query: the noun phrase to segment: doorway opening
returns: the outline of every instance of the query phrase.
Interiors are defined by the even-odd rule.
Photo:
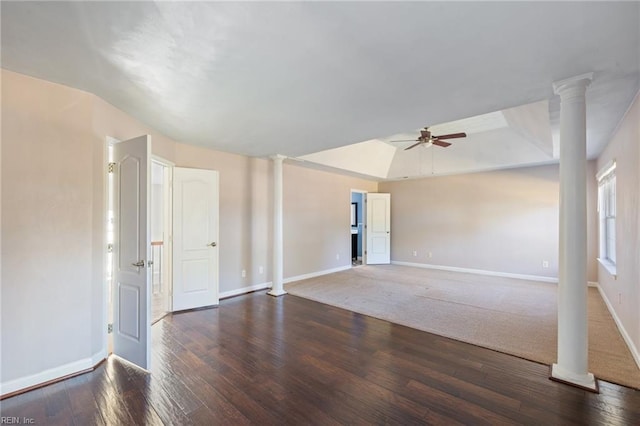
[[[364,235],[365,231],[364,220],[366,217],[365,207],[366,209],[365,198],[366,191],[356,190],[351,190],[351,240],[352,266],[360,266],[366,263],[365,260],[366,251],[364,248]]]
[[[171,271],[171,187],[171,166],[154,158],[151,167],[151,199],[150,220],[151,242],[151,323],[153,324],[161,319],[172,310],[171,301],[172,288]]]

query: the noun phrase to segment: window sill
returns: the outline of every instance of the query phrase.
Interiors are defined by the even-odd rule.
[[[617,271],[616,264],[613,263],[607,259],[598,258],[599,263],[606,269],[609,274],[613,276],[614,279],[618,278],[617,277]]]

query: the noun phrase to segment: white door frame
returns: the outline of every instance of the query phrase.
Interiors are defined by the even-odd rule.
[[[366,226],[366,199],[368,192],[367,190],[351,189],[350,194],[349,205],[351,205],[352,195],[354,193],[358,193],[362,194],[362,215],[363,221],[362,234],[358,236],[358,239],[361,239],[362,251],[362,265],[366,265],[366,258],[367,254],[366,245],[366,231],[367,233]]]
[[[165,265],[164,259],[161,265],[166,266],[167,270],[166,277],[163,273],[163,279],[168,280],[168,289],[167,300],[168,304],[167,308],[168,312],[173,312],[173,304],[172,295],[173,289],[172,274],[173,252],[173,219],[172,215],[173,211],[173,188],[172,184],[173,178],[173,170],[175,163],[156,155],[152,155],[152,163],[160,164],[166,168],[168,179],[165,179],[164,186],[164,192],[165,202],[162,207],[166,209],[164,213],[167,235],[166,240],[163,245],[163,254],[166,253],[167,260]]]
[[[103,236],[102,240],[103,252],[103,304],[102,339],[104,346],[103,351],[103,357],[107,358],[109,354],[109,335],[108,331],[109,319],[109,314],[113,307],[109,302],[110,294],[109,283],[107,279],[107,268],[109,256],[109,251],[107,243],[109,200],[110,202],[109,192],[110,188],[109,181],[109,163],[111,159],[109,155],[109,148],[116,143],[121,141],[111,136],[106,136],[105,141],[103,155],[103,174],[104,182],[103,189],[104,193],[103,202]]]

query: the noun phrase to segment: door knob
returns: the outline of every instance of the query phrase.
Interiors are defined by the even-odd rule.
[[[209,244],[207,245],[211,247],[216,247],[217,245],[217,243],[215,242],[213,242]]]
[[[133,266],[140,267],[144,267],[145,263],[145,261],[143,260],[140,261],[135,263],[132,263]]]

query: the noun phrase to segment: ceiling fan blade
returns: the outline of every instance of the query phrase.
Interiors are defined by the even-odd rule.
[[[404,149],[407,150],[411,149],[413,148],[424,143],[423,141],[420,141]]]
[[[446,139],[459,138],[463,138],[467,136],[466,133],[456,133],[452,134],[442,135],[437,136],[433,136],[434,139]]]
[[[451,145],[451,143],[439,140],[432,140],[432,144],[435,145],[442,146],[440,147],[445,147],[445,148]]]
[[[412,139],[410,140],[396,140],[388,141],[392,143],[399,142],[412,142],[419,141],[419,139]]]

